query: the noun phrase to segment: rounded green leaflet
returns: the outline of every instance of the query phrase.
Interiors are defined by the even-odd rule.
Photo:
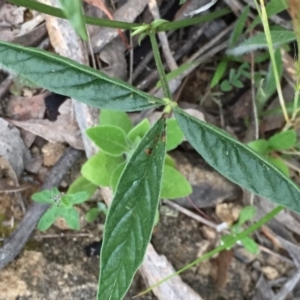
[[[162,185],[161,189],[160,198],[170,199],[174,199],[178,198],[185,197],[192,193],[192,188],[191,186],[185,177],[178,171],[174,168],[168,165],[164,165],[163,177],[162,181]]]
[[[124,157],[117,157],[109,155],[103,152],[100,152],[93,156],[82,166],[81,171],[82,175],[88,180],[94,184],[98,186],[110,186],[111,182],[110,181],[111,175],[115,168],[124,161]]]
[[[267,159],[269,162],[284,174],[289,177],[290,175],[289,167],[288,167],[280,157],[276,157],[268,156]]]
[[[184,136],[175,118],[173,118],[167,120],[166,133],[167,131],[166,146],[166,150],[169,151],[176,148],[177,146],[181,144],[182,141]]]
[[[258,153],[263,156],[267,155],[267,154],[269,150],[269,142],[266,140],[262,139],[258,139],[248,143],[248,146]]]
[[[137,137],[142,138],[143,138],[145,134],[149,131],[151,127],[150,123],[148,119],[145,119],[142,121],[133,128],[130,131],[127,136],[129,141],[133,144]]]
[[[97,208],[91,208],[86,214],[85,218],[87,222],[91,222],[95,221],[98,216],[100,213],[99,209]]]
[[[116,168],[113,172],[111,178],[111,187],[114,192],[115,192],[118,182],[123,171],[126,165],[126,162],[123,162],[123,163],[116,167]]]
[[[287,150],[293,147],[294,147],[297,142],[297,134],[295,130],[294,129],[290,129],[276,134],[271,137],[268,141],[270,146],[272,149],[280,151],[281,150]]]
[[[83,176],[79,176],[75,181],[73,181],[69,187],[67,194],[75,194],[75,193],[83,191],[87,193],[89,196],[90,197],[94,194],[97,188],[98,187],[84,177]]]
[[[65,220],[67,224],[70,229],[79,230],[80,228],[79,213],[76,209],[72,207],[73,208],[65,208],[60,211],[61,215]]]
[[[55,221],[60,215],[61,211],[61,208],[57,206],[54,205],[47,210],[40,219],[38,223],[38,228],[40,231],[44,231],[48,229]]]
[[[106,152],[107,154],[115,156],[119,156],[126,152],[130,150],[124,131],[119,128],[115,126],[107,125],[102,125],[90,128],[86,130],[86,133],[91,140],[102,150]]]
[[[101,111],[99,119],[99,124],[102,125],[109,125],[117,127],[124,131],[127,134],[133,127],[131,119],[129,117],[126,112],[121,111],[107,110],[101,110]]]
[[[51,205],[57,202],[54,201],[56,196],[60,195],[60,193],[57,188],[58,187],[55,187],[50,190],[44,190],[33,194],[31,197],[35,202],[51,204]]]
[[[82,192],[78,192],[73,194],[69,194],[65,195],[68,196],[69,200],[71,205],[74,205],[83,203],[87,200],[89,199],[89,194],[87,192],[83,191],[80,191]]]
[[[176,163],[175,161],[170,155],[166,154],[165,160],[164,164],[174,168],[176,168]]]

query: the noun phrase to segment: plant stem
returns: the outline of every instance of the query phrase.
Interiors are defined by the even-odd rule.
[[[171,22],[168,22],[157,27],[157,31],[166,31],[186,27],[191,25],[198,24],[210,21],[223,16],[230,13],[231,9],[225,8],[207,15]],[[38,2],[34,0],[8,0],[11,4],[17,5],[43,13],[57,17],[61,18],[66,19],[66,17],[61,9],[57,8]],[[86,24],[105,27],[111,28],[115,28],[127,30],[131,30],[143,24],[137,23],[131,23],[98,18],[84,16]]]
[[[298,105],[299,93],[298,82],[297,84],[294,97],[294,103],[293,108],[292,121],[294,121],[296,117],[298,112],[299,112]]]
[[[266,39],[270,56],[274,74],[279,101],[282,109],[285,120],[287,124],[290,124],[290,120],[287,112],[283,96],[280,80],[276,63],[271,35],[268,20],[266,9],[264,4],[264,0],[259,0],[260,4],[261,10],[260,9],[257,0],[255,0],[255,4],[263,25]]]
[[[161,83],[162,88],[164,93],[164,97],[165,97],[171,100],[172,99],[172,95],[170,90],[163,65],[160,54],[159,49],[156,38],[156,34],[155,30],[151,29],[151,31],[149,34],[153,52],[155,61],[159,75]]]
[[[8,2],[13,3],[11,4],[17,5],[43,13],[64,19],[67,19],[62,10],[45,4],[40,3],[34,0],[8,0]],[[140,26],[142,24],[136,23],[130,23],[105,19],[97,18],[86,16],[84,16],[84,17],[86,24],[111,28],[130,30],[134,27]]]
[[[193,25],[203,23],[214,20],[217,18],[221,17],[230,13],[232,12],[229,8],[225,8],[215,12],[200,16],[191,18],[188,18],[181,20],[171,22],[167,22],[162,24],[157,27],[156,31],[158,32],[163,31],[167,31],[182,28]]]
[[[241,233],[234,237],[226,243],[203,255],[201,257],[190,263],[181,269],[174,273],[168,276],[162,280],[148,288],[148,289],[138,294],[137,296],[139,296],[143,295],[147,293],[159,285],[173,277],[187,270],[197,264],[201,262],[210,258],[216,254],[222,251],[232,247],[238,241],[252,233],[273,218],[281,211],[285,208],[281,206],[278,206],[274,209],[264,217]]]

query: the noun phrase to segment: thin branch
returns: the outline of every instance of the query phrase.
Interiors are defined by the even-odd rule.
[[[167,36],[165,32],[159,32],[158,35],[166,61],[168,66],[171,71],[177,69],[178,67],[176,62],[171,52],[169,45]],[[150,0],[148,4],[149,9],[154,19],[155,20],[156,20],[160,19],[160,15],[158,7],[156,0]]]

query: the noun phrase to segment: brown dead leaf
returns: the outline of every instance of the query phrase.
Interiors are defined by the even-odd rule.
[[[45,107],[44,100],[48,93],[43,93],[38,95],[30,97],[12,96],[9,101],[7,108],[7,115],[11,118],[15,120],[21,120],[40,119],[44,117],[45,111]]]
[[[55,164],[63,154],[65,152],[66,148],[63,144],[59,143],[48,143],[44,145],[42,149],[43,157],[43,165],[49,167],[54,166]]]
[[[222,222],[226,222],[228,224],[232,224],[238,220],[240,211],[241,211],[241,207],[233,203],[220,203],[216,205],[216,214],[218,217]]]
[[[274,267],[270,266],[264,266],[263,268],[262,266],[262,271],[265,276],[270,280],[273,280],[279,277],[280,275],[279,273]]]
[[[112,77],[115,77],[124,80],[128,79],[127,78],[127,62],[125,58],[125,49],[124,45],[120,40],[116,39],[115,39],[107,45],[100,51],[99,56],[99,57],[102,61],[106,63],[107,67],[101,69],[104,73]]]
[[[103,1],[104,0],[85,0],[85,2],[98,8],[103,11],[110,20],[114,20],[114,18],[110,11],[108,9]],[[128,48],[130,47],[126,38],[122,31],[119,29],[117,29],[119,35],[123,42],[126,46]]]
[[[24,23],[24,13],[26,8],[22,7],[18,7],[14,5],[8,4],[7,3],[0,7],[0,40],[9,42],[11,41],[27,46],[36,45],[46,33],[45,25],[38,26],[44,21],[44,16],[41,14],[36,12],[32,12],[33,18]]]
[[[68,100],[64,103],[63,103],[59,109],[60,114],[55,122],[52,122],[48,120],[44,120],[34,119],[25,121],[7,120],[11,123],[45,139],[50,142],[55,143],[59,142],[62,143],[66,142],[71,146],[77,149],[84,149],[82,140],[78,126],[75,119],[72,114],[72,104],[71,100]]]
[[[16,37],[19,32],[20,28],[20,26],[24,21],[24,14],[25,8],[16,6],[11,4],[6,3],[1,7],[0,12],[0,40],[5,41],[11,41]]]

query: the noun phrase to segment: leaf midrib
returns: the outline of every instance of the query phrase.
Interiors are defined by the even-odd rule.
[[[112,296],[114,290],[117,282],[118,281],[117,278],[118,278],[121,266],[121,263],[119,267],[118,267],[116,279],[113,285],[112,291],[109,300],[110,300]],[[149,165],[152,159],[154,159],[154,156],[152,152],[151,157],[148,161],[146,168],[146,169],[142,178],[145,178],[146,180],[146,175],[149,168]],[[128,228],[127,232],[126,237],[127,235],[125,242],[123,244],[122,249],[124,248],[127,243],[129,237],[128,232],[130,231]],[[141,184],[138,190],[138,196],[141,192],[142,186]],[[137,206],[136,204],[133,209],[132,215],[134,214]],[[139,197],[136,197],[137,200]],[[154,145],[153,149],[155,147]],[[142,182],[142,179],[141,180]]]
[[[28,60],[35,59],[52,59],[56,62],[86,73],[86,74],[94,76],[99,80],[104,80],[108,83],[118,85],[123,88],[129,91],[139,95],[145,98],[150,102],[151,100],[158,104],[162,105],[164,104],[162,100],[141,91],[135,88],[129,84],[118,79],[109,77],[109,76],[99,71],[97,71],[84,65],[78,63],[68,58],[62,57],[58,55],[51,53],[51,54],[45,51],[38,50],[34,48],[28,47],[24,48],[20,46],[0,41],[0,45],[8,47],[0,52],[7,51],[8,49],[12,49],[16,51],[25,52],[26,55],[32,55]],[[25,70],[22,74],[30,73]],[[50,76],[50,73],[46,74]]]

